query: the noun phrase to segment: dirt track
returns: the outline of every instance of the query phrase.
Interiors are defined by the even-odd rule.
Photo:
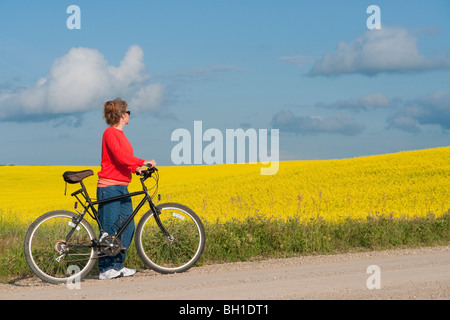
[[[185,299],[221,300],[296,299],[450,299],[450,246],[440,247],[343,254],[322,256],[308,256],[278,260],[212,265],[194,268],[184,274],[162,275],[149,270],[143,270],[133,277],[102,281],[91,278],[80,283],[80,289],[70,289],[65,285],[47,285],[36,278],[22,280],[12,285],[0,284],[0,299],[57,299],[61,300],[72,299],[168,299],[172,300]],[[368,289],[367,282],[369,277],[374,278],[377,273],[367,273],[368,266],[378,266],[380,288]],[[369,281],[369,284],[376,284],[376,281]]]

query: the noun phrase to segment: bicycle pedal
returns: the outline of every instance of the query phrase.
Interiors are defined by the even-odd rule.
[[[126,247],[121,247],[120,252],[122,253],[126,253],[127,249]]]

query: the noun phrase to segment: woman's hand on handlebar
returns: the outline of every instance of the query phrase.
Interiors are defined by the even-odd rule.
[[[142,176],[147,169],[146,168],[138,167],[136,170],[136,175],[138,175]]]
[[[153,160],[148,160],[144,161],[143,166],[146,166],[152,168],[152,167],[156,167],[156,163],[155,160],[151,159]]]
[[[152,168],[154,168],[156,171],[156,162],[152,159],[153,160],[144,161],[143,166],[146,166],[144,167],[140,167],[136,169],[136,174],[142,176],[143,176]]]

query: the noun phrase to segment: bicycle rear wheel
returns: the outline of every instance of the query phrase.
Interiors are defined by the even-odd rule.
[[[28,265],[35,275],[44,281],[55,284],[84,279],[92,269],[95,264],[95,260],[97,253],[92,244],[92,240],[96,239],[95,233],[92,227],[87,221],[83,219],[74,230],[74,220],[80,217],[76,214],[68,211],[52,211],[43,215],[34,221],[29,228],[25,238],[24,249],[26,261]],[[72,235],[66,241],[66,237],[72,229],[73,231]]]
[[[138,254],[147,267],[161,273],[169,273],[184,272],[193,266],[202,255],[205,245],[205,234],[204,227],[199,217],[189,208],[183,205],[175,203],[167,203],[156,206],[161,213],[159,217],[163,226],[171,236],[165,236],[157,224],[152,211],[146,212],[140,220],[136,229],[135,243]]]

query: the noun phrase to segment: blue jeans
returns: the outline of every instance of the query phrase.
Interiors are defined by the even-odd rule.
[[[98,205],[98,211],[101,224],[106,232],[110,235],[115,235],[118,231],[126,219],[132,214],[133,210],[131,198],[126,198]],[[104,272],[111,269],[119,270],[124,267],[123,263],[126,257],[126,253],[120,253],[115,256],[106,256],[98,258],[98,267],[100,272]],[[118,185],[113,186],[97,188],[97,200],[101,200],[112,197],[129,193],[126,186]],[[135,229],[134,219],[124,231],[120,239],[124,247],[128,249],[131,243]]]

